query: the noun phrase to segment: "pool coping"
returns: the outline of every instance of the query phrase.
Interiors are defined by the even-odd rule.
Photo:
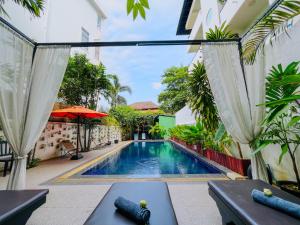
[[[110,184],[116,182],[137,182],[154,181],[173,182],[177,183],[186,182],[186,183],[193,182],[205,182],[209,180],[227,180],[231,179],[226,175],[232,171],[212,161],[200,156],[196,153],[177,143],[171,140],[141,140],[137,141],[132,141],[120,142],[120,145],[116,146],[110,151],[87,162],[84,162],[78,166],[71,169],[61,174],[56,177],[49,180],[41,185],[76,185],[106,184]],[[127,175],[98,175],[100,176],[94,175],[93,176],[85,175],[84,178],[81,174],[85,171],[114,154],[115,154],[132,143],[137,142],[162,142],[164,141],[168,141],[175,144],[179,147],[184,150],[213,167],[214,167],[222,173],[218,174],[202,174],[192,175],[192,174],[177,176],[179,175],[164,175],[161,177],[137,178],[132,178]]]

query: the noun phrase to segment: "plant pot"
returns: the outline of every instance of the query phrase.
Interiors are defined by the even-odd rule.
[[[194,150],[194,145],[190,144],[186,144],[186,147],[191,150]]]
[[[251,161],[247,159],[239,159],[232,156],[227,155],[223,153],[218,152],[212,149],[206,149],[205,152],[205,156],[209,159],[216,162],[221,165],[222,165],[231,170],[244,176],[248,175],[247,174],[247,170],[249,166],[251,163]]]
[[[197,153],[203,156],[204,154],[202,147],[202,145],[201,144],[197,144],[196,147],[196,149]]]
[[[296,186],[297,188],[297,183],[292,181],[277,181],[277,185],[279,186],[281,190],[285,191],[299,198],[300,198],[300,190],[294,189],[290,187],[292,186]]]

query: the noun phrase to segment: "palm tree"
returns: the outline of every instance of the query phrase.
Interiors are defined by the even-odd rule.
[[[206,128],[210,130],[217,130],[219,123],[219,118],[213,95],[211,90],[206,72],[205,67],[203,63],[197,63],[191,72],[188,77],[189,95],[189,103],[192,110],[196,115],[196,116],[201,118]]]
[[[40,17],[41,11],[43,10],[44,4],[44,0],[11,0],[13,1],[17,4],[22,6],[26,9],[33,15],[39,17]],[[8,16],[8,15],[3,7],[5,0],[0,0],[0,15],[3,15],[1,14]]]
[[[218,113],[215,103],[214,97],[211,90],[205,68],[204,63],[195,63],[193,70],[189,73],[188,80],[189,94],[188,101],[189,99],[189,104],[192,110],[198,117],[202,118],[205,126],[209,131],[214,131],[218,128],[220,119]],[[214,29],[210,29],[206,34],[207,40],[211,40],[234,39],[238,36],[230,31],[228,26],[224,23],[219,27],[215,26]]]
[[[109,75],[109,76],[111,80],[111,87],[110,87],[108,95],[110,99],[110,103],[112,108],[116,107],[118,105],[126,105],[127,103],[126,99],[122,96],[119,94],[123,92],[127,92],[131,95],[132,91],[130,87],[125,85],[126,86],[121,85],[120,81],[117,75]]]

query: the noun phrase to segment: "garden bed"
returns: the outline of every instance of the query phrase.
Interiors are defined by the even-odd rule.
[[[197,152],[198,154],[203,156],[233,171],[242,175],[243,176],[247,176],[247,170],[249,166],[251,163],[251,161],[247,159],[241,159],[230,156],[223,153],[218,152],[212,149],[209,149],[203,150],[201,145],[192,145],[185,142],[177,139],[175,138],[171,138],[174,142],[178,143],[193,151]]]
[[[251,161],[247,159],[241,159],[230,156],[216,151],[212,149],[206,149],[204,152],[204,156],[209,159],[218,163],[233,171],[238,173],[244,176],[247,176],[247,170],[249,166],[251,163]]]

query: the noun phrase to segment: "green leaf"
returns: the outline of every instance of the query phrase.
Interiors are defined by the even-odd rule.
[[[281,145],[281,151],[282,151],[279,158],[279,165],[281,162],[283,157],[288,151],[288,144],[285,144]]]
[[[138,3],[134,5],[133,10],[133,19],[135,20],[137,18],[139,10],[139,4]]]
[[[218,128],[218,129],[215,134],[215,138],[214,136],[215,141],[220,141],[223,137],[225,135],[226,131],[225,127],[223,123],[221,123],[219,127]]]
[[[133,0],[127,0],[127,14],[129,15],[133,9],[135,4],[134,5],[135,1]]]
[[[258,148],[253,152],[250,154],[254,155],[261,151],[266,147],[274,142],[271,140],[263,140],[258,143]]]
[[[288,127],[292,127],[293,126],[299,121],[300,121],[300,116],[294,116],[294,118],[293,116],[291,120],[288,124]]]
[[[281,100],[270,101],[264,104],[267,106],[270,107],[278,106],[283,104],[287,104],[294,101],[299,100],[300,100],[300,95],[292,95],[290,96],[285,98],[279,99]]]
[[[150,8],[148,0],[140,0],[141,5],[146,8],[149,9],[150,9]]]
[[[300,76],[299,74],[297,75],[290,75],[286,77],[283,77],[282,80],[271,83],[276,86],[280,86],[290,84],[296,84],[300,85]]]
[[[139,9],[140,14],[143,19],[146,19],[146,14],[144,9],[142,5],[139,5],[138,9]]]

